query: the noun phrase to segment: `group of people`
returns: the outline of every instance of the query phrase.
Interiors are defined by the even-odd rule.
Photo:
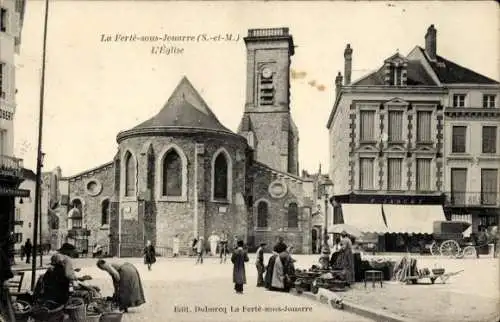
[[[73,267],[71,258],[63,253],[56,253],[51,257],[50,266],[44,274],[37,281],[33,296],[35,301],[40,302],[51,301],[63,305],[67,303],[71,295],[71,289],[79,283],[83,282],[86,279],[77,277],[75,269]],[[102,259],[98,259],[97,264],[98,268],[108,273],[112,280],[114,288],[114,293],[112,299],[122,312],[127,312],[129,307],[136,307],[145,303],[145,296],[140,276],[135,266],[129,263],[117,264],[119,263],[109,263]]]
[[[295,260],[291,257],[292,247],[288,247],[284,242],[283,238],[279,237],[277,244],[274,246],[272,255],[269,259],[267,267],[264,263],[264,254],[267,244],[262,242],[256,252],[257,287],[264,287],[269,290],[274,291],[288,292],[292,286],[292,277],[295,271],[294,264]],[[235,290],[237,294],[243,294],[243,286],[246,282],[245,263],[249,261],[247,251],[243,248],[244,243],[241,240],[237,242],[237,247],[234,251],[231,258],[233,265],[233,282],[235,285]]]
[[[210,253],[213,256],[217,256],[217,252],[220,258],[220,263],[225,263],[227,259],[227,255],[229,254],[229,243],[228,238],[225,232],[222,232],[221,236],[218,236],[215,231],[214,231],[210,237],[208,238]],[[196,257],[196,264],[203,264],[203,257],[206,250],[206,246],[205,241],[203,235],[198,238],[194,238],[192,242],[191,247],[193,253]],[[233,250],[235,250],[239,247],[238,244],[238,237],[234,236],[233,246]]]

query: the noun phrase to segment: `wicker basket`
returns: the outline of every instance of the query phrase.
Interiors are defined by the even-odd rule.
[[[17,322],[27,322],[32,312],[32,306],[27,302],[19,300],[16,300],[13,304],[14,313],[16,321]]]
[[[99,314],[91,313],[87,313],[86,318],[84,321],[87,322],[100,322],[101,316],[103,315]]]
[[[124,313],[118,312],[110,312],[106,313],[103,313],[100,318],[99,322],[121,322],[123,314]]]
[[[68,314],[69,318],[69,322],[70,321],[78,322],[85,321],[86,313],[86,309],[84,299],[75,297],[76,298],[70,298],[67,303],[64,310],[66,314]]]
[[[50,301],[48,301],[40,305],[33,307],[32,316],[36,322],[64,322],[64,306],[57,303]]]

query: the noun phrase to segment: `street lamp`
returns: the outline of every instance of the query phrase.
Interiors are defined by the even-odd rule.
[[[323,253],[329,255],[330,253],[330,249],[328,243],[328,198],[329,196],[327,190],[326,191],[327,186],[325,184],[324,195],[324,248]]]
[[[329,256],[331,252],[328,243],[328,209],[329,189],[332,185],[331,181],[328,178],[322,185],[323,189],[324,203],[324,207],[323,240],[323,244],[321,253],[320,258],[320,262],[323,266],[323,268],[327,268],[329,261]]]

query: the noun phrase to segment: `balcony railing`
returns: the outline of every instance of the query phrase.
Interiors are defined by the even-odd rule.
[[[23,160],[18,158],[12,157],[13,156],[0,155],[0,176],[11,176],[18,177],[22,175],[22,166]]]
[[[248,30],[248,36],[251,37],[259,37],[288,36],[289,34],[289,29],[287,28],[270,28],[266,29],[252,29]]]
[[[500,192],[447,192],[446,195],[446,201],[448,205],[455,206],[500,206]]]

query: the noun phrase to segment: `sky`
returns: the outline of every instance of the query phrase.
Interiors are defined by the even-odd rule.
[[[348,42],[353,49],[353,81],[381,67],[384,59],[398,51],[405,55],[418,45],[424,47],[424,36],[429,25],[434,24],[437,30],[437,50],[439,55],[494,79],[499,80],[499,6],[493,1],[478,2],[446,1],[392,2],[334,1],[275,2],[187,1],[70,1],[50,0],[47,46],[46,75],[42,146],[45,156],[44,171],[60,166],[64,176],[69,176],[111,161],[117,150],[116,135],[155,115],[159,111],[183,76],[187,76],[223,124],[236,132],[244,110],[246,78],[246,50],[242,39],[250,28],[290,27],[296,47],[290,68],[305,76],[291,81],[291,113],[299,129],[299,167],[310,172],[328,168],[328,133],[326,123],[334,102],[334,80],[339,70],[343,73],[343,51]],[[23,159],[26,168],[35,170],[42,52],[44,1],[30,0],[27,4],[22,35],[21,53],[17,59],[17,107],[15,119],[15,155]],[[188,43],[134,42],[101,41],[103,34],[113,36],[134,34],[138,36],[220,34],[240,35],[240,41]],[[176,46],[182,53],[166,55],[151,54],[152,45]]]

